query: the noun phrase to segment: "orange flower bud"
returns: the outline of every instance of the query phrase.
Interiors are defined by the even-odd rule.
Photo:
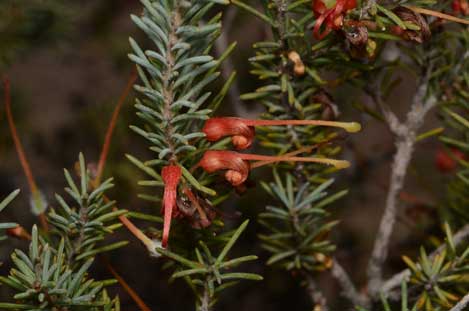
[[[164,167],[163,167],[161,175],[164,183],[165,184],[163,200],[164,222],[162,243],[162,247],[166,248],[168,241],[173,211],[176,207],[177,189],[182,173],[181,168],[176,165],[169,165]]]
[[[254,127],[247,124],[245,119],[233,117],[215,117],[207,120],[202,130],[206,135],[207,141],[217,141],[226,136],[232,136],[232,141],[234,146],[238,149],[245,149],[251,146],[255,135]]]
[[[212,173],[221,170],[226,170],[225,175],[226,180],[234,186],[241,185],[247,178],[249,174],[250,166],[249,162],[242,159],[239,153],[233,151],[213,150],[207,150],[204,154],[198,165],[208,173]]]

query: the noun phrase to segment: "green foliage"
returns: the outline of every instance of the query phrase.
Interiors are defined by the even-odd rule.
[[[262,246],[272,254],[266,264],[278,264],[288,270],[299,270],[303,269],[311,271],[323,270],[330,267],[331,261],[327,256],[336,248],[328,239],[331,230],[337,222],[325,220],[328,214],[324,208],[344,195],[348,192],[344,191],[329,196],[325,190],[333,183],[332,179],[315,188],[312,192],[305,192],[312,187],[307,183],[297,185],[295,180],[290,173],[283,179],[274,170],[275,183],[263,184],[266,191],[278,200],[281,206],[267,206],[265,211],[259,215],[260,222],[270,233],[260,235]]]
[[[216,15],[208,21],[202,24],[202,20],[217,1],[202,0],[190,2],[175,1],[142,1],[145,8],[142,17],[132,16],[133,21],[147,34],[154,44],[154,50],[143,51],[133,39],[129,39],[134,52],[128,56],[137,64],[143,85],[134,87],[144,96],[136,101],[137,114],[144,122],[144,127],[131,126],[135,131],[150,141],[151,145],[150,149],[157,153],[157,159],[151,161],[151,166],[161,167],[170,160],[176,160],[187,167],[194,164],[198,154],[208,148],[207,142],[201,139],[205,135],[200,131],[203,121],[208,119],[213,110],[220,104],[226,90],[215,96],[205,88],[219,76],[217,70],[222,60],[208,55],[214,41],[221,32],[220,14]],[[157,172],[152,177],[161,182]]]
[[[236,284],[238,280],[262,280],[261,276],[256,274],[239,272],[232,272],[232,269],[245,262],[256,260],[257,256],[252,255],[229,259],[227,255],[249,223],[247,219],[240,227],[229,236],[227,242],[216,256],[212,254],[211,250],[203,241],[199,241],[199,247],[195,249],[196,260],[190,260],[168,250],[161,248],[157,249],[158,252],[166,257],[171,259],[178,263],[178,268],[172,275],[171,279],[184,278],[197,295],[200,305],[204,299],[204,295],[210,296],[210,306],[216,304],[216,294],[227,288]]]
[[[76,265],[80,265],[85,261],[97,254],[115,249],[127,245],[126,241],[117,242],[106,245],[102,247],[97,247],[97,243],[101,241],[108,235],[112,233],[121,226],[117,219],[120,215],[126,214],[126,210],[112,210],[116,202],[106,200],[104,192],[113,187],[112,178],[105,181],[92,190],[92,181],[83,156],[81,153],[79,156],[79,170],[80,182],[78,187],[67,170],[64,170],[68,186],[65,190],[69,195],[73,203],[68,203],[59,194],[55,195],[61,209],[51,209],[48,215],[49,222],[54,226],[53,233],[64,239],[68,262],[72,262]]]
[[[416,306],[418,310],[424,310],[428,311],[439,310],[447,310],[457,303],[461,297],[469,291],[469,279],[468,275],[469,267],[469,248],[466,242],[456,248],[453,239],[453,235],[448,225],[446,228],[447,235],[445,249],[433,256],[428,256],[423,246],[420,251],[420,255],[416,263],[406,256],[402,257],[411,271],[410,282],[414,288],[418,290],[419,295],[416,299]]]
[[[390,300],[383,296],[381,296],[381,305],[379,310],[382,311],[417,311],[417,307],[415,304],[410,310],[409,303],[408,286],[407,282],[402,282],[400,291],[401,289],[400,306],[398,307],[392,307],[397,304],[390,301]],[[367,311],[367,310],[361,307],[357,307],[356,310],[359,311]]]
[[[66,169],[65,174],[69,187],[65,189],[78,207],[66,202],[61,196],[57,195],[57,200],[60,206],[60,210],[51,209],[47,219],[52,228],[53,236],[39,234],[37,227],[33,226],[28,253],[16,249],[11,256],[14,267],[10,269],[9,277],[0,277],[0,282],[16,291],[13,297],[16,303],[0,303],[0,309],[17,310],[47,310],[120,311],[119,298],[110,299],[105,290],[105,286],[113,284],[114,280],[96,281],[89,277],[89,269],[94,261],[93,257],[97,254],[124,246],[126,241],[107,244],[101,247],[95,246],[121,225],[115,222],[117,217],[126,212],[121,210],[112,211],[114,202],[105,202],[104,192],[113,186],[110,179],[92,189],[92,182],[82,154],[79,155],[79,163],[80,187],[77,186]],[[19,191],[15,191],[6,198],[0,205],[0,211],[17,195]],[[12,223],[0,224],[1,230],[18,226]]]
[[[4,200],[0,202],[0,212],[6,208],[17,196],[20,192],[19,188],[7,196]],[[4,223],[0,223],[0,241],[6,239],[7,237],[5,234],[5,230],[11,229],[16,227],[19,225],[18,224],[10,222],[6,222]]]
[[[16,293],[13,297],[16,303],[0,303],[1,309],[24,310],[62,310],[71,308],[75,310],[104,311],[119,310],[118,299],[110,301],[103,289],[107,282],[98,282],[88,278],[87,271],[94,260],[90,259],[83,263],[77,270],[67,264],[67,258],[64,240],[61,240],[57,250],[53,249],[39,237],[37,227],[34,226],[32,232],[32,240],[27,254],[20,250],[16,250],[12,255],[12,260],[16,268],[11,268],[9,277],[1,277],[0,282],[14,289]]]

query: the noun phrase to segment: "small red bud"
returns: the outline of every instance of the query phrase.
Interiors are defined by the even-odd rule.
[[[456,169],[457,165],[457,161],[446,151],[440,149],[436,152],[435,159],[435,163],[439,171],[443,173],[450,173]],[[452,149],[451,152],[455,158],[463,160],[465,159],[465,155],[460,151],[456,149]]]
[[[169,235],[173,210],[176,208],[177,189],[182,173],[181,168],[176,165],[169,165],[164,167],[163,167],[161,175],[164,183],[165,184],[163,200],[164,222],[163,234],[162,243],[162,247],[166,248],[167,246]]]
[[[248,148],[252,144],[255,134],[255,130],[253,126],[247,125],[246,120],[241,118],[231,117],[218,117],[214,118],[211,118],[206,121],[204,126],[202,130],[205,134],[208,141],[217,141],[224,137],[228,136],[232,136],[232,141],[234,146],[238,149],[244,149]]]
[[[207,150],[202,158],[199,163],[199,166],[207,172],[212,173],[221,170],[226,170],[225,175],[226,180],[234,186],[241,185],[247,178],[249,174],[250,166],[249,162],[242,159],[239,153],[231,151],[213,150]]]

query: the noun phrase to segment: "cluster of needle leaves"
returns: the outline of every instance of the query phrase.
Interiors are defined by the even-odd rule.
[[[97,244],[121,226],[115,220],[126,211],[112,209],[114,202],[105,202],[104,192],[113,186],[110,179],[93,188],[91,183],[90,173],[86,166],[84,158],[80,153],[78,165],[79,175],[79,187],[74,181],[69,172],[65,169],[65,175],[68,185],[65,189],[70,196],[71,200],[64,199],[60,195],[56,195],[59,208],[50,210],[47,219],[48,230],[44,229],[40,230],[34,225],[31,234],[27,234],[26,239],[30,240],[28,251],[17,249],[12,253],[11,258],[13,265],[8,276],[0,276],[0,282],[4,285],[9,287],[15,292],[12,296],[15,302],[0,303],[0,308],[4,310],[89,310],[116,311],[120,310],[119,298],[110,299],[104,287],[115,283],[114,279],[98,281],[91,279],[89,270],[93,263],[95,255],[124,246],[128,242],[105,243],[103,247]],[[12,223],[2,223],[0,226],[2,234],[2,239],[6,238],[5,230],[15,230],[19,225]],[[0,204],[0,211],[17,195],[19,191],[15,191]],[[10,231],[8,235],[18,237],[14,232]]]

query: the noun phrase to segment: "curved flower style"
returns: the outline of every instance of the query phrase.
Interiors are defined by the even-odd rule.
[[[238,186],[245,182],[248,177],[250,169],[250,164],[248,161],[256,160],[261,161],[267,161],[268,163],[277,162],[307,162],[331,165],[339,169],[350,167],[350,162],[343,160],[339,160],[324,158],[285,156],[270,156],[251,154],[246,154],[225,150],[210,150],[205,152],[203,157],[199,162],[198,166],[202,167],[206,172],[211,173],[221,170],[226,170],[224,178],[234,186]]]
[[[164,223],[162,243],[162,247],[166,248],[168,241],[173,211],[176,207],[177,189],[182,173],[181,168],[176,165],[169,165],[162,168],[162,178],[165,185],[164,192],[163,201]]]
[[[313,9],[316,19],[313,30],[313,34],[316,39],[321,40],[326,36],[333,30],[337,30],[341,28],[343,24],[343,17],[345,13],[349,10],[356,8],[357,4],[356,0],[337,0],[332,7],[328,7],[328,3],[323,0],[313,0]],[[324,22],[326,23],[324,32],[320,33],[320,28]]]
[[[215,117],[207,120],[202,130],[205,134],[208,141],[217,141],[222,138],[228,136],[232,136],[232,142],[236,149],[245,149],[251,146],[254,139],[256,126],[264,126],[311,125],[322,126],[339,127],[344,129],[348,132],[357,132],[361,130],[360,124],[355,122],[339,122],[319,120],[263,120],[247,119],[235,117]]]

